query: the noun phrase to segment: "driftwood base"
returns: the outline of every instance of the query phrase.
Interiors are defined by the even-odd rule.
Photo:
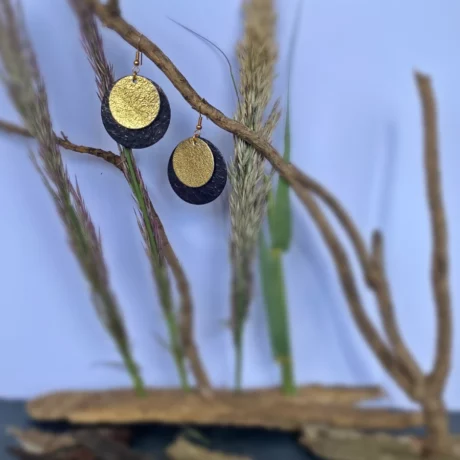
[[[277,390],[246,391],[238,394],[228,391],[216,391],[212,398],[204,398],[195,392],[185,393],[179,390],[150,390],[146,397],[139,398],[130,390],[120,390],[97,392],[68,392],[52,394],[38,398],[29,402],[27,408],[29,415],[37,421],[52,421],[63,420],[76,424],[115,424],[152,423],[256,427],[295,431],[310,423],[323,424],[345,428],[390,429],[402,429],[421,425],[423,421],[420,413],[379,410],[369,410],[359,409],[354,406],[361,401],[375,399],[382,396],[382,392],[376,387],[355,388],[310,386],[300,389],[297,396],[287,397]]]
[[[422,439],[411,436],[393,436],[383,433],[364,434],[354,430],[330,428],[331,427],[310,425],[304,428],[300,442],[317,456],[331,460],[421,460],[423,444]],[[442,455],[436,460],[460,460],[460,438],[454,439],[454,451],[452,455]]]

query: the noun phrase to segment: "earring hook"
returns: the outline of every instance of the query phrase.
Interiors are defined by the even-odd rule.
[[[143,61],[143,54],[140,50],[140,46],[141,40],[143,37],[143,35],[139,35],[138,43],[134,61],[133,64],[134,64],[133,71],[133,81],[135,82],[138,74],[140,70],[140,65],[142,65]]]
[[[200,136],[202,128],[203,117],[201,113],[199,113],[199,117],[193,137],[194,141],[194,143],[199,136]]]

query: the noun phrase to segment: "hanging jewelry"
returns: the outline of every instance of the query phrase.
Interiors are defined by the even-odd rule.
[[[148,147],[160,141],[167,131],[170,123],[171,113],[169,102],[164,92],[156,83],[145,77],[138,75],[142,64],[142,54],[138,47],[135,57],[132,75],[126,76],[117,81],[103,98],[101,112],[103,124],[109,135],[118,143],[126,148],[140,149]],[[140,44],[142,36],[138,39]]]
[[[216,146],[208,140],[201,137],[202,123],[202,115],[200,114],[194,135],[178,144],[170,158],[168,168],[168,175],[171,186],[177,195],[183,200],[191,204],[200,205],[210,203],[220,196],[225,187],[227,180],[227,169],[224,158]]]

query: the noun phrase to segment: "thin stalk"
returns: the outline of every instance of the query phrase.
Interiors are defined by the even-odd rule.
[[[234,304],[239,312],[236,316],[236,320],[234,336],[235,356],[235,391],[239,392],[242,388],[243,364],[243,339],[244,335],[243,331],[245,319],[243,313],[249,300],[245,287],[235,288],[235,294]]]
[[[136,362],[135,362],[130,353],[120,349],[120,353],[122,357],[124,365],[130,376],[136,393],[140,397],[145,397],[147,394],[145,387]]]
[[[155,237],[153,229],[150,222],[147,204],[136,173],[137,169],[134,157],[131,149],[123,148],[123,152],[126,163],[129,183],[138,203],[141,214],[143,224],[144,224],[150,248],[149,252],[156,281],[163,312],[166,321],[171,343],[170,350],[173,356],[180,380],[181,386],[185,392],[190,390],[185,363],[185,359],[180,336],[180,331],[174,311],[170,285],[168,276],[167,267],[162,262]]]

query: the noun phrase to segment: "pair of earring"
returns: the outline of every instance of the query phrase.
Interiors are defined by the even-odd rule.
[[[149,147],[161,140],[168,130],[171,119],[171,111],[169,102],[161,87],[149,79],[138,74],[142,63],[142,54],[138,49],[136,53],[132,75],[124,77],[115,82],[102,101],[101,113],[104,126],[110,136],[118,143],[127,148],[140,149]],[[201,113],[193,136],[181,142],[174,150],[171,155],[168,166],[168,176],[171,187],[178,196],[188,203],[198,205],[210,203],[220,196],[227,182],[227,168],[222,155],[215,145],[208,140],[201,137],[202,123]]]

